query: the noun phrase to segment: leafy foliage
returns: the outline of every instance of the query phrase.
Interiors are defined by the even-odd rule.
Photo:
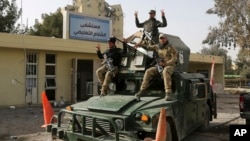
[[[42,14],[42,23],[39,23],[39,22],[37,19],[34,26],[30,28],[28,34],[32,35],[41,36],[54,37],[58,38],[62,38],[63,30],[63,14],[62,16],[61,12],[59,8],[55,13],[46,14]]]
[[[250,48],[250,41],[249,43],[250,35],[250,24],[249,20],[250,12],[250,5],[248,1],[249,0],[214,0],[215,3],[213,8],[208,9],[207,12],[209,14],[216,14],[221,20],[218,26],[219,27],[210,27],[210,31],[207,36],[203,43],[206,44],[212,45],[213,44],[230,48],[233,47],[239,46],[241,48]]]
[[[203,47],[201,51],[202,54],[207,55],[222,56],[226,56],[227,54],[227,50],[226,50],[222,48],[220,48],[216,46],[210,46],[209,48]]]
[[[225,74],[236,74],[236,73],[233,69],[233,62],[231,56],[227,56],[225,60]]]
[[[229,56],[227,56],[227,50],[219,47],[217,46],[210,46],[209,48],[203,47],[201,51],[200,52],[205,55],[209,55],[220,56],[224,57],[225,71],[226,74],[233,74],[232,65],[232,58]]]
[[[250,54],[248,49],[241,49],[237,55],[237,59],[235,60],[235,64],[237,67],[236,71],[240,73],[241,75],[245,77],[250,78]]]
[[[4,32],[9,33],[14,29],[15,29],[15,24],[17,20],[18,20],[21,15],[22,11],[20,8],[19,11],[16,5],[16,0],[12,0],[10,4],[9,0],[0,0],[0,32]]]

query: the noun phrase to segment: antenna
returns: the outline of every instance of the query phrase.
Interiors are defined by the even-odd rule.
[[[26,28],[28,28],[28,17],[26,23]]]
[[[23,23],[22,18],[23,13],[22,4],[22,0],[21,1],[21,11],[22,9],[21,16],[21,27]]]

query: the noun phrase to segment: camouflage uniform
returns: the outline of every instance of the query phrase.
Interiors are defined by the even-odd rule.
[[[155,19],[157,18],[150,18],[142,23],[140,23],[138,17],[135,17],[135,22],[137,27],[139,28],[143,28],[143,30],[149,33],[151,33],[153,43],[158,43],[158,38],[159,34],[158,27],[166,27],[167,25],[167,21],[165,16],[162,16],[162,22],[161,22],[157,20]],[[156,12],[153,10],[152,9],[149,13],[153,12],[154,13]],[[145,38],[144,36],[142,40],[146,39]]]
[[[167,42],[167,44],[163,45],[158,44],[154,45],[149,45],[147,48],[151,50],[154,50],[157,54],[157,60],[160,61],[160,65],[163,66],[163,71],[161,72],[164,82],[165,92],[167,97],[170,94],[172,94],[172,88],[171,90],[172,85],[171,76],[173,74],[177,59],[177,52],[175,48],[173,48],[171,44]],[[154,77],[159,73],[157,65],[147,69],[144,75],[143,81],[141,85],[139,93],[138,92],[136,96],[141,96],[142,93],[148,88],[150,80]],[[159,65],[159,62],[158,63]]]

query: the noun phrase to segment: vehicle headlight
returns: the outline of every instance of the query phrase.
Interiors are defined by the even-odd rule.
[[[141,122],[142,120],[143,122],[148,123],[150,119],[150,117],[146,114],[142,114],[141,118]]]
[[[67,106],[65,109],[68,111],[73,111],[73,107],[71,106]]]
[[[124,126],[123,120],[119,119],[116,119],[115,122],[119,130],[121,130],[125,127]]]

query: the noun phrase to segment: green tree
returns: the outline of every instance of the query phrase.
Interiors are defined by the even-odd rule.
[[[201,51],[200,52],[205,55],[209,55],[220,56],[224,56],[222,57],[227,56],[227,50],[224,49],[217,46],[209,46],[211,47],[206,48],[208,47],[203,47]]]
[[[225,71],[226,74],[231,74],[233,73],[232,66],[232,58],[229,56],[227,56],[227,50],[219,47],[217,46],[209,46],[211,47],[206,48],[208,47],[203,47],[201,51],[200,52],[205,55],[209,55],[220,56],[224,57]]]
[[[10,4],[9,0],[0,0],[0,32],[4,32],[9,33],[13,30],[15,29],[15,24],[21,15],[22,11],[22,9],[19,9],[18,11],[18,7],[16,5],[16,0],[12,0]]]
[[[62,38],[63,30],[63,16],[60,9],[59,9],[54,13],[46,14],[42,14],[42,23],[38,23],[40,22],[36,19],[35,25],[29,29],[29,30],[28,34],[32,35],[41,36],[54,37],[58,38]]]
[[[232,67],[233,67],[233,62],[231,56],[227,56],[225,60],[225,74],[236,74]]]
[[[236,70],[239,74],[245,77],[250,78],[250,53],[249,49],[242,49],[238,52],[237,57],[236,61],[235,59]]]
[[[221,20],[221,21],[217,27],[210,27],[210,30],[206,38],[203,42],[205,44],[210,44],[210,45],[214,44],[231,48],[231,47],[250,48],[250,41],[249,43],[250,35],[250,24],[249,20],[250,12],[250,8],[248,0],[214,0],[215,3],[213,8],[208,9],[207,12],[209,14],[214,14],[218,16]]]

